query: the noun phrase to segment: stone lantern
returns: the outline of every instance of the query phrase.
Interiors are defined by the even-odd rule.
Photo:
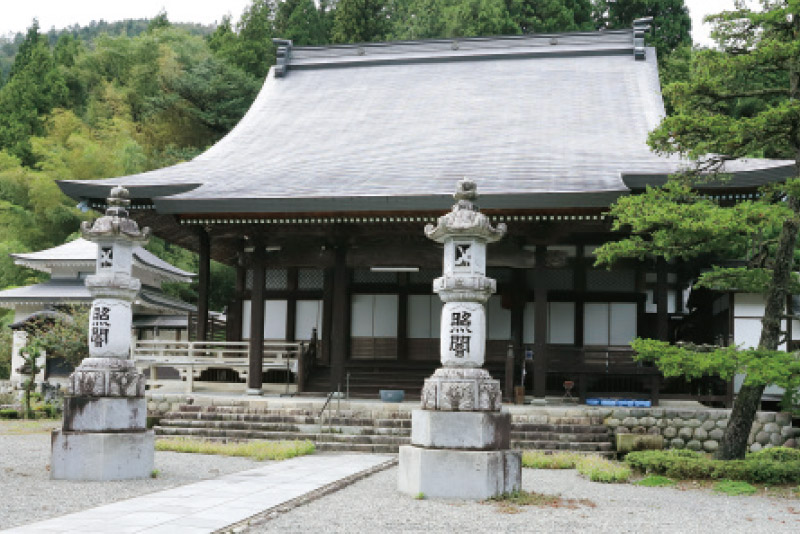
[[[410,495],[424,494],[431,497],[482,499],[519,489],[521,481],[521,454],[510,449],[510,414],[501,411],[502,396],[499,383],[484,368],[486,329],[485,303],[496,290],[496,281],[486,276],[486,245],[502,238],[506,230],[504,223],[494,228],[473,202],[477,197],[476,184],[467,180],[459,182],[455,196],[456,202],[451,212],[439,218],[437,226],[426,225],[425,236],[444,244],[443,276],[434,280],[433,289],[443,301],[440,349],[442,367],[426,380],[422,389],[421,408],[412,413],[412,445],[400,447],[399,490]]]
[[[140,281],[132,276],[133,248],[148,241],[149,229],[140,230],[136,222],[128,217],[128,190],[118,186],[112,189],[106,213],[91,224],[84,222],[81,229],[84,238],[97,243],[96,274],[87,277],[86,284],[93,298],[88,325],[89,355],[71,375],[64,404],[63,429],[54,431],[52,446],[51,477],[58,479],[91,480],[111,480],[149,477],[153,468],[154,434],[146,429],[145,376],[138,372],[130,355],[132,312],[132,304],[141,286]]]

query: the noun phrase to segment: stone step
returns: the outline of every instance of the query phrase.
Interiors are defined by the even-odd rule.
[[[316,442],[325,442],[375,444],[401,444],[410,443],[410,435],[381,434],[367,433],[348,433],[324,430],[312,432],[284,431],[277,431],[202,427],[198,428],[154,426],[156,435],[161,436],[208,438],[225,438],[233,440],[310,440]]]
[[[609,442],[562,442],[547,440],[512,440],[510,445],[514,448],[526,450],[547,450],[570,451],[613,451],[613,444]]]
[[[174,419],[162,418],[159,422],[159,426],[165,427],[206,428],[240,430],[271,431],[315,433],[334,430],[336,433],[357,434],[397,435],[410,435],[411,429],[405,426],[374,426],[370,424],[364,425],[338,424],[336,420],[330,421],[326,420],[322,421],[312,419],[304,420],[312,422],[294,423],[227,420],[214,420],[200,419],[196,420],[184,419]]]
[[[511,439],[517,440],[540,441],[578,442],[600,442],[611,441],[609,433],[567,433],[545,432],[517,432],[512,430],[511,435]]]
[[[376,444],[354,444],[330,442],[316,443],[316,450],[326,452],[352,452],[375,453],[398,453],[399,449],[399,445]]]
[[[601,425],[565,425],[557,424],[517,423],[512,423],[511,427],[513,432],[545,432],[582,434],[597,433],[601,434],[608,433],[608,427]]]

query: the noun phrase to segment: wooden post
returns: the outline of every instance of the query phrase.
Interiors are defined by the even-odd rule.
[[[333,271],[332,312],[330,363],[331,368],[330,381],[331,391],[336,391],[339,386],[343,386],[345,363],[348,351],[350,308],[349,274],[346,264],[347,248],[343,245],[338,245],[335,250],[335,263]]]
[[[253,259],[253,285],[251,293],[251,312],[249,350],[248,394],[261,395],[263,364],[264,338],[264,308],[265,274],[265,259],[263,245],[255,248]]]
[[[657,319],[657,339],[664,341],[670,341],[669,337],[668,292],[668,264],[664,258],[658,258],[656,268],[656,289]],[[661,379],[660,375],[654,375],[650,383],[651,393],[651,402],[652,406],[657,406],[659,402],[659,394]]]
[[[326,365],[330,365],[331,359],[331,336],[333,321],[333,306],[334,268],[324,268],[323,291],[323,315],[322,319],[321,352],[319,358],[322,363]]]
[[[508,348],[509,352],[506,361],[504,387],[505,399],[510,402],[514,399],[514,376],[517,366],[521,364],[524,358],[523,343],[524,319],[524,308],[528,293],[527,284],[526,269],[512,269],[512,287],[510,316],[511,326],[511,342]]]
[[[534,340],[533,383],[533,393],[535,398],[544,401],[546,394],[547,356],[547,331],[548,299],[547,290],[544,286],[543,276],[535,276],[544,270],[546,247],[538,246],[535,255],[536,259],[534,281]]]
[[[210,263],[210,234],[202,227],[198,229],[199,247],[198,295],[196,337],[197,341],[206,341],[208,334],[209,301]]]
[[[398,310],[397,333],[397,360],[401,361],[409,359],[408,348],[408,298],[409,293],[408,289],[409,281],[409,277],[408,273],[398,273]]]

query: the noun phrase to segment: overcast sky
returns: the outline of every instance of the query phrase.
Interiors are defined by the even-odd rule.
[[[216,22],[229,13],[236,22],[245,8],[252,0],[56,0],[0,0],[0,35],[25,31],[34,17],[39,19],[40,26],[45,32],[52,27],[59,29],[76,24],[86,25],[93,20],[103,20],[110,22],[130,18],[151,18],[164,9],[172,22],[194,22],[207,24]],[[701,23],[703,16],[732,8],[735,0],[685,0],[693,20],[693,37],[696,43],[708,44],[708,26]]]

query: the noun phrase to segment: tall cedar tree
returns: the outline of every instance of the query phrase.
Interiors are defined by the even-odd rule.
[[[379,41],[385,38],[389,30],[389,22],[386,11],[387,0],[340,0],[336,3],[332,33],[332,41],[336,43],[357,43]]]
[[[796,0],[762,0],[763,11],[757,12],[742,8],[710,17],[716,28],[713,34],[723,50],[703,50],[694,55],[689,79],[669,85],[664,91],[676,109],[650,136],[650,144],[659,153],[676,153],[698,159],[711,168],[725,159],[761,155],[794,159],[796,176],[800,176],[800,3]],[[705,285],[725,289],[762,290],[766,303],[758,349],[741,359],[759,361],[760,367],[779,367],[777,354],[786,299],[795,282],[792,275],[796,242],[800,225],[800,180],[794,178],[778,191],[767,192],[758,203],[744,203],[734,209],[721,208],[696,195],[683,183],[674,179],[664,191],[649,190],[646,198],[629,197],[611,209],[619,227],[627,226],[632,232],[632,237],[606,246],[597,257],[601,263],[610,263],[619,258],[652,256],[690,258],[709,252],[748,255],[741,245],[748,237],[755,248],[749,256],[749,269],[717,268],[705,277]],[[766,384],[765,373],[754,368],[748,374],[735,402],[727,430],[716,454],[719,459],[742,458],[746,452],[748,436]],[[727,156],[709,158],[708,153]],[[719,367],[730,365],[721,359]],[[683,364],[693,365],[688,357]],[[770,198],[774,204],[766,210]]]

